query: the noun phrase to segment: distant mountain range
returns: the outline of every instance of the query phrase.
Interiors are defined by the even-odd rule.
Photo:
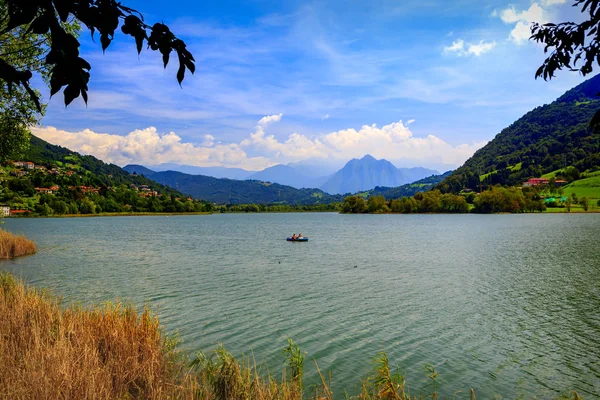
[[[317,188],[327,181],[328,176],[315,176],[314,173],[311,169],[300,167],[294,167],[280,164],[265,169],[265,170],[252,174],[248,179],[252,179],[264,181],[273,182],[298,188]]]
[[[368,154],[360,159],[354,159],[350,161],[340,170],[325,182],[320,188],[328,193],[337,194],[354,193],[372,189],[378,186],[395,187],[410,183],[428,176],[440,174],[440,172],[423,168],[396,168],[393,164],[386,160],[378,160]]]
[[[220,204],[277,204],[277,203],[294,205],[311,204],[321,204],[344,201],[342,196],[332,196],[318,189],[298,189],[288,186],[256,180],[237,180],[197,175],[192,175],[174,171],[165,171],[157,172],[135,165],[129,165],[124,168],[127,172],[139,174],[141,170],[146,177],[156,182],[170,187],[196,198]]]
[[[148,177],[159,172],[171,171],[184,173],[190,175],[202,175],[217,178],[225,178],[239,180],[254,180],[274,183],[299,189],[308,188],[319,188],[327,193],[336,194],[355,193],[359,191],[370,190],[377,186],[395,187],[415,181],[431,175],[438,175],[438,171],[422,168],[397,168],[387,160],[377,160],[369,155],[367,155],[360,160],[356,159],[351,160],[341,169],[332,175],[329,170],[320,166],[301,163],[293,163],[286,165],[279,164],[257,172],[235,168],[213,167],[199,167],[175,164],[162,164],[156,167],[149,168],[139,165],[128,165],[123,168],[130,173],[142,174]]]
[[[241,180],[250,179],[250,175],[254,175],[255,171],[249,171],[239,168],[217,167],[201,167],[171,163],[165,163],[155,166],[148,166],[149,169],[156,172],[167,171],[176,171],[193,175],[203,175],[218,178],[224,178]]]

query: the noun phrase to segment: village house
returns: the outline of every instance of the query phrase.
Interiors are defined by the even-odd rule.
[[[79,186],[79,187],[83,193],[99,193],[99,189],[97,188],[85,186]]]
[[[18,209],[16,210],[10,210],[10,216],[17,216],[29,214],[31,212],[28,210]]]
[[[24,162],[20,161],[15,161],[14,163],[13,161],[13,165],[16,167],[17,167],[21,168],[24,167]]]
[[[532,178],[525,182],[523,183],[523,187],[530,187],[542,185],[547,185],[549,182],[549,180],[545,178]]]
[[[139,193],[139,196],[144,198],[153,197],[159,196],[157,191],[146,190],[148,191],[143,191]]]
[[[542,185],[548,185],[550,181],[549,179],[543,178],[532,178],[525,182],[524,182],[522,186],[525,187],[530,187]],[[559,187],[564,186],[568,184],[568,181],[564,180],[555,180],[555,187]]]
[[[8,205],[0,205],[0,216],[2,217],[6,217],[10,216],[10,206]]]
[[[59,191],[60,187],[56,185],[54,186],[49,187],[51,188],[35,188],[36,191],[41,194],[54,194]]]
[[[23,167],[28,170],[32,170],[35,169],[35,164],[32,162],[24,162],[24,163]]]

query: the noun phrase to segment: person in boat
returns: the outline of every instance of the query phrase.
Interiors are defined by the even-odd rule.
[[[295,233],[294,233],[291,238],[292,240],[296,240],[298,238]]]
[[[297,237],[297,239],[303,238],[302,234],[300,233]]]

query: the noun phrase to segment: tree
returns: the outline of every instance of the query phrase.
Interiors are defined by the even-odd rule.
[[[571,207],[573,203],[573,199],[572,196],[568,196],[568,197],[565,202],[565,206],[567,210],[567,212],[569,212],[571,211]]]
[[[98,31],[103,52],[109,47],[119,26],[124,34],[132,36],[135,40],[139,55],[145,43],[149,48],[162,54],[164,67],[168,64],[172,51],[177,54],[179,65],[177,76],[179,84],[183,81],[186,69],[194,74],[195,68],[194,59],[183,41],[177,38],[166,25],[157,22],[152,26],[146,24],[140,13],[113,0],[4,0],[5,12],[0,22],[0,36],[18,30],[24,30],[36,34],[49,36],[48,46],[42,46],[44,57],[43,63],[49,70],[50,95],[54,95],[65,87],[63,94],[66,106],[79,96],[87,103],[91,65],[78,55],[80,44],[74,34],[65,28],[65,24],[72,19],[87,27],[93,36]],[[16,86],[24,90],[41,113],[42,109],[38,94],[28,85],[33,75],[32,70],[26,66],[18,65],[3,54],[0,58],[0,80],[5,81],[9,92]]]
[[[556,71],[565,68],[571,71],[579,71],[584,77],[593,71],[593,64],[597,62],[600,67],[600,0],[574,0],[573,7],[581,7],[581,12],[590,14],[582,23],[566,22],[557,24],[551,23],[541,25],[535,22],[531,27],[531,40],[545,45],[544,54],[550,54],[536,72],[535,77],[543,77],[544,81],[554,78]],[[595,113],[589,125],[596,131],[600,130],[600,110]]]
[[[589,206],[589,199],[586,197],[581,197],[579,200],[579,204],[583,206],[585,212],[586,211],[587,213]]]
[[[349,196],[345,198],[342,208],[342,213],[363,213],[367,212],[367,204],[364,198],[355,195],[353,196]]]
[[[375,213],[386,212],[390,211],[386,203],[386,199],[382,196],[381,195],[379,196],[372,196],[368,199],[367,203],[368,211],[371,213]]]

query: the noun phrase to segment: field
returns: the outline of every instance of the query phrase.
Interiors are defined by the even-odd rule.
[[[597,171],[586,178],[575,181],[571,183],[563,188],[565,195],[571,195],[576,194],[578,198],[587,197],[590,201],[590,205],[596,206],[598,201],[600,198],[600,172]]]

